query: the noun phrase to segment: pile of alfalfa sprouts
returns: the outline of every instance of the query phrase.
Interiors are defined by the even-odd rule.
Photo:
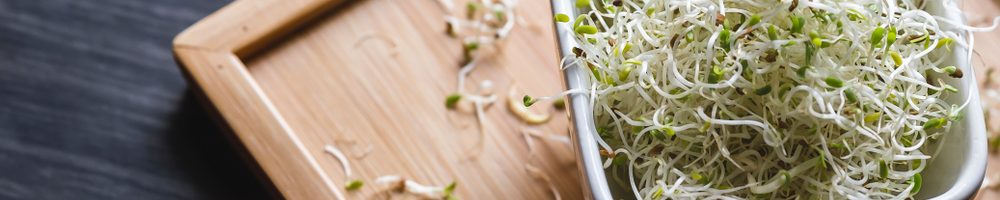
[[[636,0],[576,0],[576,7],[588,11],[578,16],[556,15],[556,21],[574,31],[578,47],[568,59],[571,66],[589,68],[592,84],[589,93],[609,180],[639,199],[690,198],[853,198],[902,199],[917,194],[922,184],[921,172],[933,154],[926,147],[950,128],[965,105],[950,104],[942,99],[959,91],[944,80],[962,78],[962,70],[941,64],[955,45],[970,49],[967,31],[973,29],[928,13],[924,9],[930,1],[912,0],[811,1],[803,0],[670,1]],[[525,95],[524,104],[529,105],[537,100]],[[955,10],[951,1],[945,1],[944,7]]]

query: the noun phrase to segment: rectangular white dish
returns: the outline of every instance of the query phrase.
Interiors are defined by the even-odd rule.
[[[938,140],[930,147],[943,147],[936,156],[932,157],[923,173],[923,187],[916,197],[920,199],[967,199],[974,196],[982,182],[986,167],[987,155],[986,143],[987,139],[982,110],[979,98],[977,82],[971,66],[967,59],[968,49],[956,46],[944,63],[948,65],[954,65],[967,72],[964,77],[947,83],[959,89],[959,93],[946,100],[951,103],[962,104],[968,98],[972,99],[963,112],[963,117],[951,128],[951,132]],[[572,138],[575,143],[574,147],[577,153],[578,166],[582,169],[584,191],[588,192],[587,196],[593,199],[614,199],[602,166],[603,160],[598,153],[597,136],[588,94],[574,94],[567,97],[571,119]],[[571,66],[564,70],[564,78],[567,89],[586,89],[591,85],[589,76],[586,70]],[[578,44],[572,39],[574,31],[556,24],[556,30],[560,56],[572,55],[572,49]],[[965,21],[961,13],[945,12],[941,1],[927,4],[927,10],[932,14],[945,17],[952,20],[961,22]],[[552,0],[553,13],[559,13],[577,17],[579,12],[575,9],[573,0]]]

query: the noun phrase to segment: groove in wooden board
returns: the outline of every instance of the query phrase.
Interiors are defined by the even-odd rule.
[[[465,160],[479,136],[472,112],[447,111],[442,104],[445,96],[454,90],[461,44],[459,39],[448,38],[444,33],[444,17],[433,1],[404,1],[370,0],[351,4],[267,51],[248,61],[249,70],[289,123],[335,181],[345,180],[335,159],[322,154],[321,147],[326,144],[343,144],[355,140],[357,145],[371,145],[375,148],[367,157],[351,160],[358,177],[370,181],[380,175],[399,174],[423,183],[443,185],[453,180],[459,181],[458,196],[469,198],[542,199],[552,196],[544,185],[528,175],[522,164],[529,162],[551,174],[562,195],[569,199],[580,199],[580,185],[570,146],[552,142],[535,141],[537,154],[530,161],[520,131],[524,124],[511,116],[504,108],[505,98],[486,112],[486,133],[481,155],[475,160]],[[530,24],[516,27],[496,58],[485,62],[469,79],[467,91],[474,89],[480,80],[492,80],[495,84],[494,92],[503,97],[512,83],[517,82],[521,89],[535,95],[556,94],[562,89],[551,32],[551,18],[547,1],[524,1],[518,8],[518,14]],[[566,120],[561,113],[552,113],[557,115],[552,123],[534,128],[550,134],[566,135]],[[347,197],[372,197],[380,187],[370,185]],[[362,45],[355,44],[367,36],[383,39],[365,39]]]

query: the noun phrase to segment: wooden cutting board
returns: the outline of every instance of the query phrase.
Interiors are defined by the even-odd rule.
[[[470,105],[461,103],[458,110],[447,110],[444,105],[445,97],[455,91],[462,51],[462,41],[445,35],[445,10],[434,0],[369,0],[344,2],[340,0],[239,0],[218,11],[181,33],[174,41],[175,55],[193,81],[202,91],[284,197],[291,199],[336,199],[341,193],[348,199],[385,198],[387,187],[375,185],[373,179],[383,175],[399,175],[427,185],[444,185],[457,180],[457,197],[464,199],[550,199],[552,195],[544,181],[525,171],[526,163],[535,166],[547,173],[562,197],[568,199],[583,198],[572,146],[558,142],[534,140],[535,153],[530,155],[523,130],[566,136],[568,131],[565,113],[544,105],[533,108],[537,112],[550,112],[554,118],[548,124],[533,126],[521,122],[506,109],[507,90],[518,85],[516,90],[539,96],[555,94],[563,90],[548,1],[522,0],[516,9],[518,24],[492,58],[484,61],[470,76],[467,88],[477,88],[480,81],[491,80],[500,100],[485,111],[484,133],[480,133]],[[346,177],[336,159],[322,151],[329,143],[348,153],[355,176]],[[365,180],[366,185],[358,191],[348,192],[343,189],[345,182],[355,178]],[[465,1],[456,1],[456,9],[464,9]]]

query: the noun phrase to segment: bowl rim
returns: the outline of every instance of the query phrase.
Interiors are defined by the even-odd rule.
[[[978,190],[985,174],[987,158],[985,125],[982,112],[968,112],[982,110],[978,92],[978,86],[974,73],[966,73],[967,78],[963,78],[957,87],[962,91],[957,96],[966,96],[971,99],[964,112],[964,116],[960,123],[961,129],[965,130],[965,134],[961,134],[968,143],[962,155],[967,156],[956,170],[960,170],[951,187],[936,196],[928,199],[967,199],[972,197]],[[574,148],[577,158],[577,166],[581,169],[582,185],[585,191],[591,191],[584,196],[593,199],[613,199],[603,168],[602,160],[598,152],[593,115],[589,106],[590,99],[589,94],[572,94],[567,97],[568,113],[571,119],[571,138],[575,143]],[[561,58],[572,54],[572,48],[578,45],[572,38],[573,31],[555,21],[553,24],[559,49],[558,54]],[[567,89],[578,89],[590,87],[591,82],[586,72],[577,67],[567,67],[562,71]],[[575,17],[577,12],[572,0],[551,0],[552,13],[560,13]],[[973,72],[969,60],[963,59],[967,54],[968,50],[957,45],[951,56],[955,57],[954,64],[962,70]],[[944,17],[964,24],[966,20],[961,13],[938,11]],[[565,59],[561,59],[560,67],[565,66],[570,63]],[[940,7],[941,4],[931,4],[929,11],[934,10],[933,5]],[[932,161],[927,165],[934,165]]]

